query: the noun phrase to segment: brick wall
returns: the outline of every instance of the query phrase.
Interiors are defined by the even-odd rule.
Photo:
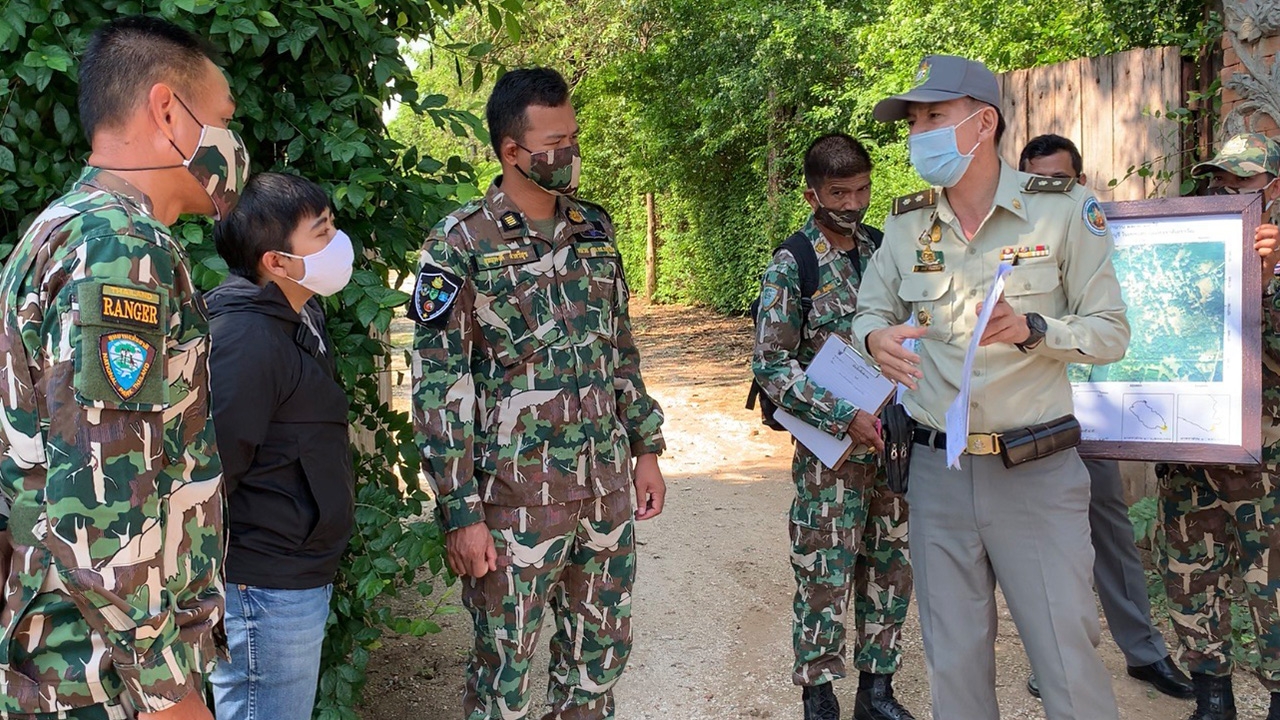
[[[1238,94],[1226,87],[1227,81],[1236,73],[1248,74],[1235,47],[1232,46],[1232,35],[1228,33],[1223,35],[1223,69],[1220,76],[1223,83],[1221,117],[1225,117],[1241,100]],[[1280,35],[1263,38],[1247,47],[1251,54],[1259,57],[1268,69],[1280,53]],[[1254,130],[1273,136],[1280,134],[1280,128],[1275,119],[1265,115],[1253,120]]]

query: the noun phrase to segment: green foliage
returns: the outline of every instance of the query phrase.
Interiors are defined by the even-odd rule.
[[[495,35],[475,12],[464,13],[455,25],[457,36],[493,42],[493,58],[505,65],[546,64],[560,69],[570,80],[582,130],[584,195],[607,206],[617,225],[625,262],[634,277],[643,260],[645,232],[644,193],[656,193],[661,240],[658,299],[704,303],[726,311],[742,311],[756,292],[759,273],[770,249],[802,222],[808,210],[802,199],[801,156],[814,136],[838,129],[859,138],[871,149],[876,165],[870,223],[882,223],[892,198],[923,185],[907,163],[903,128],[873,122],[869,113],[877,100],[907,88],[922,55],[940,52],[972,56],[1001,71],[1143,46],[1191,43],[1203,13],[1199,0],[1029,0],[963,0],[947,3],[791,0],[541,0],[531,7],[524,41],[517,43]],[[413,141],[433,148],[451,146],[455,139],[422,123]],[[458,106],[478,107],[488,87],[444,90]],[[419,69],[419,82],[443,81],[443,72]],[[483,144],[472,140],[457,145],[489,158]]]
[[[477,192],[474,172],[465,159],[443,153],[433,157],[387,136],[382,118],[383,107],[394,100],[444,126],[475,124],[437,95],[421,96],[401,52],[405,44],[422,39],[450,54],[456,74],[483,83],[488,45],[458,41],[448,35],[446,21],[464,6],[510,37],[519,37],[520,0],[320,0],[8,0],[0,8],[0,154],[0,242],[6,255],[17,239],[20,224],[65,190],[77,175],[89,151],[75,118],[77,60],[93,30],[112,17],[143,12],[163,16],[208,38],[223,53],[253,169],[295,172],[321,183],[331,195],[339,223],[359,247],[353,281],[327,308],[342,381],[351,397],[353,427],[369,438],[353,455],[357,476],[354,536],[338,577],[326,635],[317,716],[328,719],[354,718],[370,650],[376,648],[384,628],[421,635],[438,629],[430,620],[395,617],[385,602],[408,586],[425,595],[434,591],[430,582],[417,582],[419,569],[438,575],[443,565],[440,531],[423,513],[429,499],[420,484],[420,461],[409,416],[379,401],[379,372],[387,365],[388,347],[377,337],[387,332],[394,308],[408,298],[395,288],[414,271],[412,258],[433,222]],[[208,221],[194,220],[174,229],[191,252],[196,280],[205,290],[220,282],[226,267],[213,251]]]

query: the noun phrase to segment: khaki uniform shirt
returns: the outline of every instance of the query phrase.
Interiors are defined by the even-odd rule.
[[[977,322],[977,313],[1003,256],[1011,250],[1019,257],[1005,284],[1004,297],[1018,313],[1039,312],[1049,325],[1044,341],[1024,354],[1014,344],[1002,343],[978,349],[971,379],[970,433],[1003,432],[1060,417],[1073,411],[1072,395],[1066,372],[1067,363],[1108,364],[1124,357],[1130,333],[1120,289],[1110,258],[1114,243],[1094,194],[1079,186],[1065,192],[1026,190],[1034,177],[1002,164],[993,208],[972,239],[967,241],[943,191],[935,189],[937,204],[919,203],[888,218],[884,243],[873,258],[860,290],[853,328],[858,347],[864,350],[868,333],[915,318],[929,330],[917,346],[923,378],[904,396],[903,403],[916,420],[935,429],[945,429],[945,413],[959,391],[965,355]],[[920,254],[936,223],[940,231],[932,246],[943,268],[926,272]]]

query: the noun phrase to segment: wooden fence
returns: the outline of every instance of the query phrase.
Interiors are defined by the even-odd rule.
[[[1002,155],[1015,168],[1022,148],[1029,139],[1048,132],[1071,138],[1081,150],[1089,184],[1102,201],[1138,199],[1155,196],[1178,195],[1180,154],[1184,147],[1180,123],[1166,117],[1167,109],[1185,106],[1184,63],[1176,46],[1135,50],[1006,73],[999,76],[1007,128],[1002,145]],[[1156,160],[1155,168],[1175,171],[1171,182],[1133,175],[1125,179],[1129,169]],[[1114,189],[1107,187],[1112,178],[1121,182]]]

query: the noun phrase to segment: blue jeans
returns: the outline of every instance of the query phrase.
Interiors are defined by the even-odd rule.
[[[242,585],[228,585],[226,599],[226,628],[231,660],[218,663],[212,676],[217,720],[310,720],[315,700],[322,644],[333,585],[303,590],[285,590]]]

